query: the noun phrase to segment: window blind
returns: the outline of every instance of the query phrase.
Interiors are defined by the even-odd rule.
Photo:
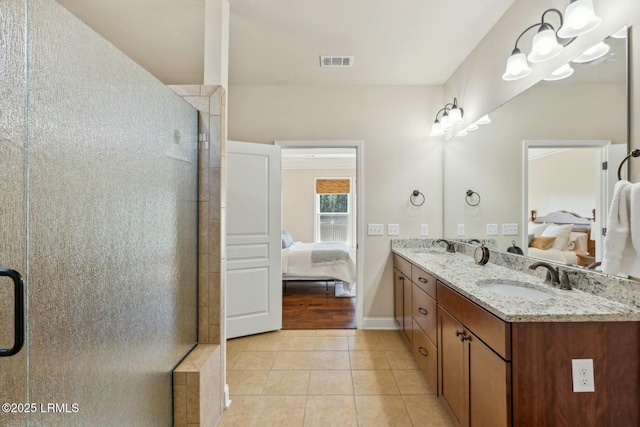
[[[350,179],[316,179],[316,194],[350,194]]]

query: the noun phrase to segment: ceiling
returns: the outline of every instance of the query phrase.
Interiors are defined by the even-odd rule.
[[[247,0],[230,0],[229,85],[438,85],[444,83],[510,6],[514,0]],[[57,0],[65,7],[166,84],[203,84],[204,18],[204,0]],[[353,68],[320,68],[319,55],[353,55]]]

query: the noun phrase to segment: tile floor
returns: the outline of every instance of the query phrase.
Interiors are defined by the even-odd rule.
[[[227,344],[227,382],[230,388],[232,404],[224,413],[219,426],[337,426],[452,426],[434,391],[426,383],[410,352],[409,347],[398,331],[329,330],[286,330],[229,340]]]

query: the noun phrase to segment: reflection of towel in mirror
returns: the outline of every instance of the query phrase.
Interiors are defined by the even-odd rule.
[[[640,184],[632,184],[624,179],[615,184],[613,197],[608,217],[606,238],[604,240],[604,247],[602,263],[602,272],[610,274],[619,274],[635,276],[640,276]]]

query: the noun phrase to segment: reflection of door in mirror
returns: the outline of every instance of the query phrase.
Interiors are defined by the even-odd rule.
[[[610,141],[524,141],[524,149],[527,154],[523,169],[524,173],[523,186],[523,208],[528,226],[523,228],[523,241],[528,242],[525,246],[529,256],[562,263],[575,264],[586,266],[601,259],[602,251],[599,231],[606,221],[608,201],[606,189],[610,187],[607,171],[603,166],[607,158]],[[570,213],[574,215],[561,215],[562,219],[553,220],[555,213]]]

